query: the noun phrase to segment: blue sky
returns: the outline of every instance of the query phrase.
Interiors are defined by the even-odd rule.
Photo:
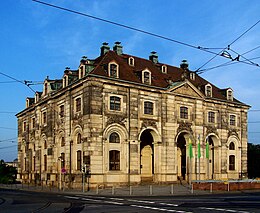
[[[76,69],[82,56],[85,55],[89,58],[94,58],[99,55],[102,42],[109,42],[111,48],[115,41],[121,41],[125,53],[147,58],[152,50],[159,54],[159,61],[168,64],[178,66],[183,59],[187,59],[191,70],[197,70],[214,55],[205,52],[175,43],[136,32],[85,17],[48,7],[30,0],[6,0],[0,2],[0,72],[11,76],[19,80],[29,80],[39,82],[44,80],[48,76],[52,79],[61,78],[65,67]],[[162,1],[150,0],[91,0],[44,0],[45,2],[134,27],[193,45],[211,48],[225,48],[260,19],[260,0],[220,0],[216,1],[202,0],[198,1],[190,0],[166,0]],[[237,63],[232,65],[210,70],[201,75],[220,88],[232,87],[236,98],[252,107],[249,113],[249,143],[260,143],[260,123],[250,123],[260,120],[260,110],[260,103],[259,97],[260,87],[260,67],[253,66],[241,63]],[[0,75],[1,100],[0,111],[0,158],[10,162],[17,157],[17,121],[14,114],[24,109],[26,97],[34,97],[33,92],[22,84]],[[260,45],[260,23],[231,45],[231,49],[242,54]],[[230,61],[225,58],[217,57],[203,68],[208,68]],[[260,56],[260,47],[244,56],[249,59]],[[43,90],[41,85],[31,87],[35,90]],[[229,51],[233,58],[238,55],[233,52]],[[260,64],[260,57],[253,62]]]

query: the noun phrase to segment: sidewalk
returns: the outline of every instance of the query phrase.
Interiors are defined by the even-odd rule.
[[[144,185],[126,186],[118,187],[102,188],[90,189],[89,192],[86,186],[83,193],[83,189],[70,189],[60,190],[55,187],[46,187],[24,184],[17,184],[9,185],[1,184],[0,187],[2,188],[15,189],[33,191],[41,191],[45,192],[64,193],[79,194],[91,195],[114,196],[157,196],[180,195],[203,194],[209,193],[209,191],[196,190],[192,190],[190,185],[173,184],[171,185],[148,185],[150,184]]]

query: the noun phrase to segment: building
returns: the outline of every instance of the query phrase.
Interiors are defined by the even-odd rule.
[[[82,180],[82,168],[86,169],[90,175],[89,180],[90,186],[120,184],[137,184],[143,181],[162,182],[174,182],[180,179],[190,180],[223,179],[237,179],[247,175],[247,114],[249,106],[235,99],[231,88],[221,89],[202,78],[195,72],[189,70],[187,61],[183,60],[179,68],[159,62],[157,53],[152,51],[149,60],[125,54],[120,42],[116,42],[112,51],[106,42],[102,44],[100,56],[93,60],[83,57],[77,70],[66,68],[62,79],[55,80],[45,79],[42,92],[36,92],[35,97],[26,99],[26,108],[17,114],[18,122],[18,153],[19,167],[18,171],[20,180],[24,182],[41,182],[58,186],[59,183],[66,187],[80,187]]]

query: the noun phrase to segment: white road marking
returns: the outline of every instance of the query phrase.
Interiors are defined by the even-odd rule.
[[[116,202],[112,201],[103,201],[106,203],[117,205],[123,205],[123,203]]]
[[[173,206],[178,207],[180,205],[176,204],[164,203],[158,203],[162,205]]]
[[[149,201],[137,200],[129,199],[127,201],[133,202],[144,203],[153,204],[156,202]]]
[[[64,197],[72,199],[81,199],[78,197],[66,196],[64,196]]]
[[[135,205],[129,205],[133,207],[148,209],[155,210],[170,212],[183,213],[193,213],[191,212],[181,211],[177,210],[169,209],[160,208],[147,206]]]
[[[87,198],[82,198],[82,200],[89,201],[100,202],[100,200],[91,199]]]
[[[119,198],[110,198],[108,199],[115,200],[123,201],[125,199]]]
[[[251,212],[244,211],[240,211],[228,209],[214,208],[204,207],[200,207],[200,209],[211,210],[219,211],[224,212],[228,212],[243,213],[249,213]]]

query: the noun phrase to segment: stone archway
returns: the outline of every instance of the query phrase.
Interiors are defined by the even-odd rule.
[[[188,144],[188,140],[189,134],[185,132],[181,132],[177,137],[177,175],[179,179],[183,180],[187,180],[188,171],[187,148],[186,144]]]
[[[144,181],[151,181],[153,180],[154,168],[154,149],[153,142],[154,144],[154,139],[151,133],[151,131],[152,130],[148,129],[144,131],[143,131],[140,138],[141,143],[140,144],[140,166],[141,180]]]
[[[221,161],[219,143],[220,143],[218,138],[217,137],[217,136],[212,134],[208,136],[209,150],[209,155],[207,165],[207,171],[208,175],[207,179],[216,179],[220,173],[220,163]]]

